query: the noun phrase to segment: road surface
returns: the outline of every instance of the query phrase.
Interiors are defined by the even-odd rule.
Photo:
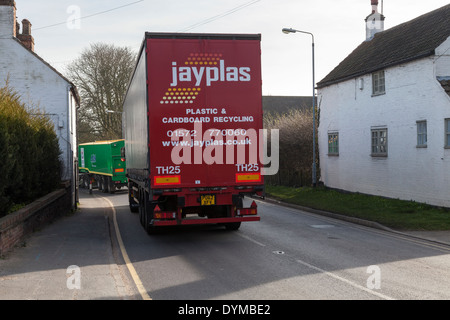
[[[112,195],[94,191],[92,195],[81,189],[79,211],[57,221],[30,237],[24,246],[16,249],[0,261],[0,299],[143,299],[180,301],[191,300],[331,300],[450,299],[450,246],[370,228],[257,200],[261,221],[244,223],[238,231],[228,231],[218,226],[198,226],[168,229],[155,235],[148,235],[140,225],[138,214],[129,212],[126,189]]]
[[[268,203],[257,201],[261,221],[244,223],[237,232],[226,231],[223,227],[209,226],[171,229],[152,236],[147,235],[139,223],[138,215],[129,212],[126,195],[107,196],[108,200],[115,206],[118,224],[125,249],[134,268],[149,297],[156,300],[163,299],[273,299],[277,300],[334,299],[450,299],[450,247],[443,245],[365,227]]]

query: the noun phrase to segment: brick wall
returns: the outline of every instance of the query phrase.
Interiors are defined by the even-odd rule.
[[[64,189],[57,190],[39,199],[25,207],[0,219],[0,256],[4,255],[17,245],[24,241],[27,236],[54,220],[70,212],[71,206],[71,197],[70,186],[66,184]]]

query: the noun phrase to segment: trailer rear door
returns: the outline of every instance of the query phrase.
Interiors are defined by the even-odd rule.
[[[262,127],[261,59],[260,35],[186,35],[182,36],[158,34],[146,34],[148,76],[150,167],[152,187],[156,188],[179,187],[207,187],[262,183],[261,168],[258,151],[258,143],[259,131]]]

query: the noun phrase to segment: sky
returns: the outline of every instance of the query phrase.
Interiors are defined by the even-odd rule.
[[[104,43],[128,47],[137,52],[146,32],[234,33],[261,34],[263,95],[280,96],[311,96],[313,91],[312,62],[312,37],[307,34],[296,33],[287,35],[281,32],[282,28],[286,27],[313,33],[315,41],[315,79],[318,83],[361,43],[365,40],[365,19],[371,12],[371,0],[163,0],[39,0],[16,0],[18,22],[28,18],[32,25],[32,33],[35,43],[35,52],[59,71],[64,74],[66,66],[79,56],[94,43]],[[448,4],[449,0],[383,0],[386,30]]]

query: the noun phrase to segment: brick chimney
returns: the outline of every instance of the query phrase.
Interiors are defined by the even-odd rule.
[[[17,34],[17,38],[21,41],[23,45],[29,49],[29,50],[34,52],[34,39],[32,35],[31,34],[31,26],[32,26],[29,20],[23,18],[22,23],[22,32],[21,34]]]
[[[375,34],[379,32],[384,31],[384,22],[385,18],[383,14],[378,12],[378,7],[379,1],[377,0],[371,0],[372,12],[369,16],[367,16],[365,20],[366,24],[366,41],[371,41]]]
[[[4,37],[15,37],[22,42],[25,47],[34,52],[34,39],[31,33],[31,23],[26,19],[22,20],[22,34],[19,33],[20,25],[16,18],[16,4],[14,0],[0,0],[0,34]]]
[[[14,0],[0,0],[0,34],[3,36],[7,36],[16,37],[16,6]]]
[[[371,0],[372,10],[372,14],[377,13],[378,13],[378,2],[379,4],[378,0]]]

